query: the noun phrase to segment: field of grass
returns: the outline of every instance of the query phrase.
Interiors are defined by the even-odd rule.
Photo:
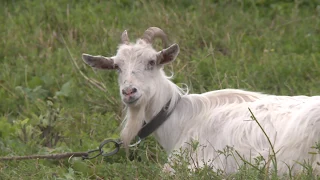
[[[127,29],[131,39],[139,38],[149,26],[160,26],[169,36],[170,42],[179,43],[181,50],[178,59],[165,70],[174,70],[174,82],[180,85],[187,84],[190,88],[191,93],[198,93],[225,88],[238,88],[280,95],[320,95],[320,2],[316,0],[277,1],[269,0],[250,1],[230,0],[193,0],[177,1],[173,0],[157,1],[139,0],[133,2],[129,0],[103,1],[60,0],[56,1],[46,0],[23,1],[15,0],[0,1],[0,40],[0,156],[8,156],[85,151],[97,148],[102,140],[109,138],[118,138],[123,106],[119,98],[116,73],[107,71],[94,71],[81,61],[81,53],[99,54],[110,56],[114,55],[123,30]],[[151,136],[138,147],[131,149],[132,155],[128,159],[123,150],[111,157],[84,161],[80,158],[57,160],[0,161],[0,179],[224,179],[279,179],[284,178],[243,166],[236,174],[226,175],[222,172],[214,172],[205,168],[195,172],[190,172],[183,163],[175,168],[177,172],[174,177],[161,172],[167,157],[165,153]],[[316,178],[307,166],[304,171],[292,177],[294,179],[309,179]],[[90,78],[101,82],[100,89],[84,78],[80,71]]]

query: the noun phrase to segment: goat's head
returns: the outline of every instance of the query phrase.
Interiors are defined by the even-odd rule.
[[[138,39],[136,43],[130,43],[127,31],[123,31],[121,38],[122,42],[119,47],[116,55],[112,57],[94,56],[83,53],[82,57],[85,63],[95,68],[102,69],[108,69],[117,70],[119,74],[118,80],[120,88],[120,92],[123,102],[129,106],[137,106],[142,102],[147,100],[154,96],[157,86],[154,84],[161,79],[158,78],[163,78],[163,65],[172,62],[177,56],[179,52],[179,47],[176,43],[168,47],[167,44],[167,36],[160,28],[154,27],[150,27],[145,32],[141,39]],[[158,52],[151,46],[155,38],[161,38],[164,46],[164,49]]]

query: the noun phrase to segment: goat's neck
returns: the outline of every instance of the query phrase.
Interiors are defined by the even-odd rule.
[[[172,82],[166,79],[164,79],[162,83],[161,81],[161,88],[159,88],[156,92],[156,93],[150,100],[147,105],[145,110],[146,114],[145,113],[146,120],[144,121],[148,122],[157,114],[161,111],[161,109],[165,107],[170,100],[169,111],[171,111],[174,107],[176,103],[180,97],[181,92],[180,91]]]
[[[142,103],[143,105],[136,107],[128,107],[127,110],[126,120],[123,128],[121,132],[121,138],[125,146],[129,145],[131,140],[135,137],[140,130],[144,122],[150,122],[152,119],[167,103],[170,99],[170,103],[168,111],[171,111],[175,106],[181,95],[181,92],[177,86],[173,83],[167,79],[156,81],[160,84],[156,87],[161,87],[156,92],[153,97],[150,98],[148,102]]]
[[[154,134],[156,139],[167,152],[170,152],[174,147],[177,142],[175,141],[177,141],[176,137],[178,137],[181,133],[179,129],[172,129],[172,127],[178,126],[176,125],[181,123],[177,122],[183,119],[175,119],[177,118],[172,119],[172,115],[177,114],[175,115],[176,117],[180,110],[176,108],[177,103],[182,101],[180,99],[182,94],[181,90],[174,84],[170,81],[166,79],[166,83],[162,82],[161,89],[158,90],[156,95],[151,99],[149,103],[146,107],[146,121],[149,122],[155,115],[161,111],[161,110],[168,102],[170,99],[170,103],[168,111],[172,111],[172,113],[165,123],[160,126],[155,132]]]

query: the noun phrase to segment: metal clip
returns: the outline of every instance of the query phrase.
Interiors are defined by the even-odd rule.
[[[83,161],[85,159],[92,159],[97,157],[101,155],[103,152],[100,151],[100,149],[94,149],[96,150],[91,150],[87,152],[87,155],[83,156],[82,157]],[[99,152],[99,153],[90,157],[90,154],[95,154],[95,152]]]
[[[134,144],[130,144],[129,147],[134,147],[141,143],[142,140],[141,139],[138,135],[137,138],[138,136],[138,142],[137,140]]]
[[[107,156],[111,156],[117,153],[120,149],[120,146],[123,144],[120,140],[120,142],[117,140],[111,139],[109,139],[104,141],[100,144],[99,149],[102,153],[101,155],[107,157]],[[113,151],[106,153],[104,153],[103,148],[102,150],[103,146],[104,146],[109,143],[114,143],[114,145],[115,149]]]
[[[97,157],[101,155],[107,157],[107,156],[111,156],[119,152],[120,148],[120,147],[123,143],[123,142],[118,140],[112,139],[108,139],[106,140],[105,140],[100,144],[98,149],[88,151],[86,156],[82,156],[83,159],[92,159]],[[109,143],[113,143],[115,148],[115,149],[109,152],[105,153],[103,149],[104,146]],[[129,147],[134,147],[141,143],[141,138],[137,136],[138,138],[138,142],[137,140],[134,144],[130,144]],[[95,155],[93,155],[90,157],[91,154],[95,154]],[[95,153],[99,152],[96,155]]]

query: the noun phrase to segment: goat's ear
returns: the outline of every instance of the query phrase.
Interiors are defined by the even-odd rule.
[[[171,46],[167,48],[162,50],[163,51],[158,52],[157,57],[157,63],[160,64],[166,64],[171,62],[174,61],[179,53],[180,50],[178,45],[176,44],[175,44],[171,45]]]
[[[82,54],[82,58],[85,63],[92,67],[100,69],[114,69],[114,64],[113,59],[107,57],[99,56],[94,56],[87,54]]]

